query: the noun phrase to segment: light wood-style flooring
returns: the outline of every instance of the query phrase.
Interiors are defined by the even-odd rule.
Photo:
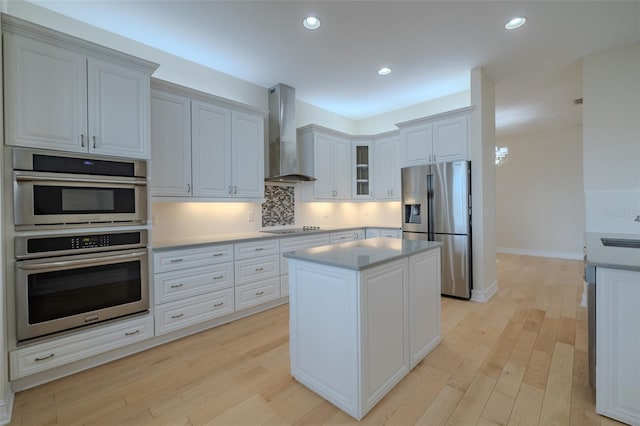
[[[499,292],[486,304],[442,298],[443,342],[378,404],[360,423],[368,425],[606,425],[618,423],[595,414],[594,401],[588,384],[586,311],[580,304],[582,293],[582,262],[511,255],[498,255]],[[288,304],[271,310],[16,394],[14,408],[13,425],[304,425],[349,425],[356,421],[298,383],[289,375],[288,340]]]

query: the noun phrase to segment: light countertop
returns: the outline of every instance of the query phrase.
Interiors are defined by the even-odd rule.
[[[343,243],[317,247],[285,253],[284,256],[291,259],[301,260],[345,269],[349,269],[358,271],[430,250],[436,249],[442,246],[441,242],[396,239],[392,238],[374,238],[367,240],[359,240]]]
[[[217,234],[186,238],[160,241],[153,241],[152,246],[153,250],[171,249],[210,244],[235,243],[245,241],[257,240],[267,238],[285,238],[312,235],[369,228],[392,229],[401,229],[393,226],[353,226],[349,227],[324,228],[320,230],[288,234],[276,234],[258,231],[253,232],[239,233]]]

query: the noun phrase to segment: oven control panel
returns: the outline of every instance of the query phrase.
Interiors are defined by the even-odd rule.
[[[147,245],[147,235],[146,230],[136,230],[138,231],[74,235],[59,235],[31,237],[19,237],[15,239],[15,246],[16,258],[41,257],[41,255],[62,255],[95,251],[101,251],[105,249],[115,249],[135,247],[143,247]]]

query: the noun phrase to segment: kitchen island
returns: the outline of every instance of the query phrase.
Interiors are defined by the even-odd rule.
[[[355,418],[359,420],[440,342],[440,243],[431,241],[416,241],[382,238],[377,238],[294,251],[283,255],[289,259],[290,313],[290,342],[291,374],[300,382]]]

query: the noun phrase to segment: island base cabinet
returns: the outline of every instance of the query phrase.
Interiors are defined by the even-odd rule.
[[[289,270],[291,374],[300,382],[353,417],[359,420],[397,384],[410,371],[409,316],[409,263],[406,258],[359,271],[338,268],[290,259]]]
[[[631,425],[640,425],[640,370],[637,365],[640,358],[640,331],[637,326],[640,322],[640,311],[638,307],[640,300],[640,272],[636,271],[596,268],[596,412]]]
[[[441,287],[440,272],[440,256],[439,249],[411,256],[409,263],[409,303],[410,321],[409,325],[411,346],[410,351],[411,356],[410,367],[414,367],[441,341],[440,328],[441,309],[440,304]]]

